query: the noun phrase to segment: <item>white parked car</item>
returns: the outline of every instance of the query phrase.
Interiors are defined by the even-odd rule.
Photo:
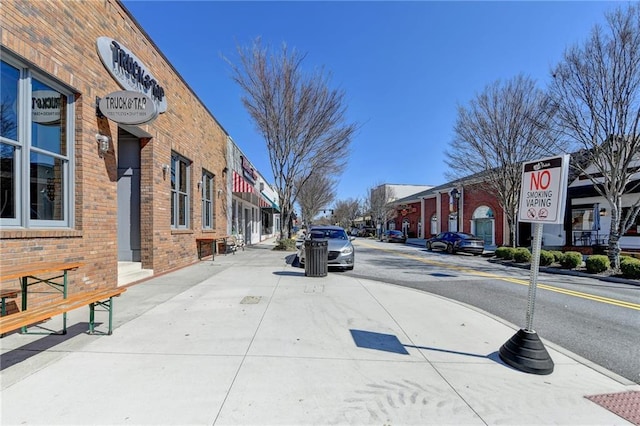
[[[344,228],[337,226],[313,226],[308,230],[307,235],[304,241],[311,239],[316,240],[326,240],[328,243],[328,266],[351,270],[354,268],[355,256],[355,250],[352,241],[356,238],[348,235]],[[299,266],[304,267],[305,261],[305,247],[303,243],[298,247],[298,242],[295,243],[298,249]]]

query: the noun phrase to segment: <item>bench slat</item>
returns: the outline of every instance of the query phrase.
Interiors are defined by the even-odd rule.
[[[120,296],[127,288],[111,288],[73,294],[66,298],[53,303],[5,316],[0,318],[0,334],[4,334],[22,327],[40,322],[57,315],[113,297]]]
[[[77,269],[85,264],[81,262],[69,262],[65,263],[53,262],[42,262],[40,263],[30,264],[28,270],[25,270],[25,265],[20,265],[4,267],[2,269],[0,277],[0,281],[5,281],[18,278],[21,278],[25,276],[33,276],[39,274],[58,272],[61,272],[65,270]]]

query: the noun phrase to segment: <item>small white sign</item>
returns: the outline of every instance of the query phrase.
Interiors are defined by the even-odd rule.
[[[563,224],[564,216],[566,201],[566,192],[568,176],[569,154],[557,157],[547,158],[523,164],[523,169],[519,211],[519,222],[538,223]]]
[[[151,121],[157,117],[158,112],[155,104],[150,97],[141,92],[127,91],[119,91],[108,94],[99,101],[99,108],[102,114],[111,120],[118,123],[125,124],[142,124]]]

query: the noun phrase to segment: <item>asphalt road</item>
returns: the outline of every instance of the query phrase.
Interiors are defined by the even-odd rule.
[[[538,276],[532,325],[541,338],[559,345],[595,363],[636,383],[640,383],[640,286],[606,282],[591,278],[542,273]],[[436,294],[474,306],[523,328],[528,324],[526,316],[529,294],[530,271],[492,262],[487,258],[461,254],[450,255],[413,246],[385,243],[370,239],[358,238],[354,243],[356,247],[356,261],[354,270],[346,273],[350,275],[414,288]]]

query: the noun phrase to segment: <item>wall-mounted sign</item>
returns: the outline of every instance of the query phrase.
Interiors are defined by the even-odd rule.
[[[522,184],[521,189],[519,215],[518,219],[520,222],[562,224],[564,220],[564,214],[566,202],[566,190],[568,178],[569,155],[549,158],[523,164]]]
[[[129,91],[117,91],[104,96],[99,103],[99,108],[102,114],[111,120],[118,123],[125,124],[141,124],[151,121],[157,117],[157,110],[156,105],[151,98],[141,92]]]
[[[37,90],[32,92],[32,103],[31,107],[32,111],[32,118],[33,122],[41,124],[56,124],[60,122],[61,96],[59,92],[51,90]]]
[[[141,92],[150,97],[156,104],[158,113],[166,112],[167,106],[164,89],[160,84],[144,65],[133,53],[116,41],[107,37],[99,37],[97,40],[97,48],[100,58],[107,69],[120,85],[126,90]]]
[[[243,170],[243,174],[245,178],[253,183],[257,180],[258,176],[254,169],[249,162],[246,157],[242,156],[241,157],[241,165]]]

